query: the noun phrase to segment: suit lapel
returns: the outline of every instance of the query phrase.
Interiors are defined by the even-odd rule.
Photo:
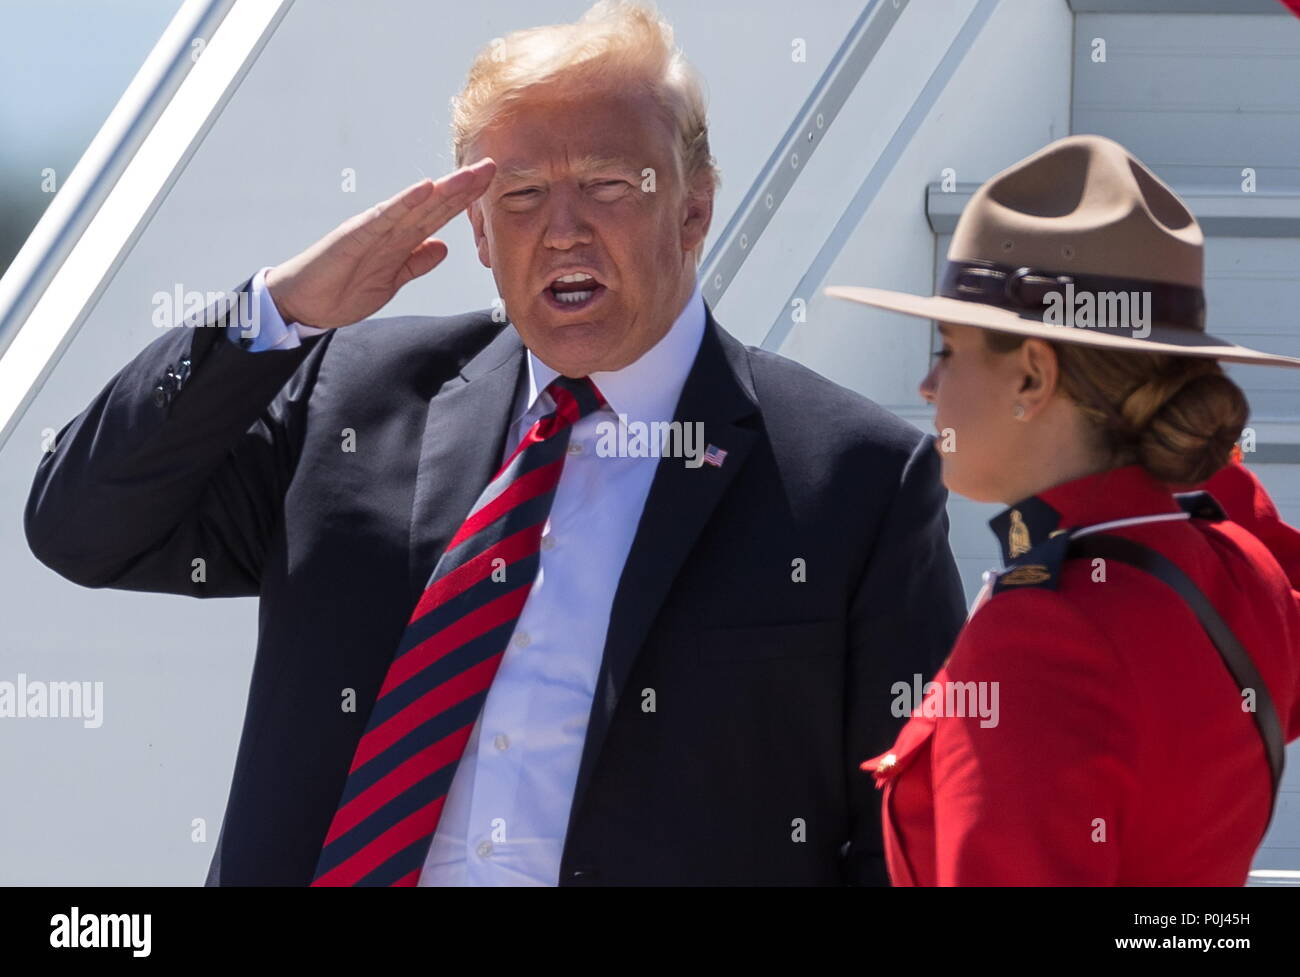
[[[500,465],[521,375],[525,373],[525,348],[513,326],[508,325],[429,401],[423,434],[410,525],[410,555],[411,607],[418,601],[441,554]]]
[[[755,427],[742,423],[758,411],[745,347],[720,329],[706,304],[706,326],[694,364],[684,384],[674,419],[683,423],[703,422],[704,441],[727,451],[723,465],[688,468],[680,458],[661,458],[616,592],[570,815],[570,825],[582,802],[611,721],[636,658],[675,577],[731,481],[737,476],[758,433]]]

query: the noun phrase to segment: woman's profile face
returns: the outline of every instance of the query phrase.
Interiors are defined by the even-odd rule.
[[[1022,423],[1014,417],[1017,378],[1016,356],[991,352],[980,328],[941,321],[938,327],[943,347],[935,353],[932,367],[920,386],[920,395],[935,407],[936,449],[942,458],[943,480],[949,490],[977,501],[1002,502],[1001,488],[1019,465],[1018,437]]]

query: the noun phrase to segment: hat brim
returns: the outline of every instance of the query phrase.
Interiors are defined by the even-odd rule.
[[[1019,316],[1015,312],[995,306],[938,296],[926,296],[858,286],[829,286],[823,290],[826,295],[923,319],[943,321],[1008,333],[1099,348],[1200,357],[1249,364],[1300,367],[1300,358],[1268,353],[1231,343],[1211,335],[1168,327],[1151,326],[1145,338],[1125,335],[1126,331],[1057,325]]]

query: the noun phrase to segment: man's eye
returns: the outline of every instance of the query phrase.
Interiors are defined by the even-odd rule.
[[[938,351],[932,353],[932,357],[938,359],[944,359],[950,357],[953,351],[949,348],[946,347]]]
[[[536,188],[525,188],[514,191],[505,194],[506,197],[512,197],[517,198],[538,192]]]

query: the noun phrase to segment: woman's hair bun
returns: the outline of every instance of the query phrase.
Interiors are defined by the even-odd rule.
[[[1177,486],[1196,485],[1212,476],[1230,461],[1232,452],[1250,413],[1246,396],[1215,359],[1182,355],[1112,350],[1069,343],[1051,342],[1059,364],[1061,388],[1096,427],[1103,446],[1115,464],[1139,463],[1156,479]],[[1008,353],[1023,344],[1024,337],[986,331],[987,346],[995,353]]]
[[[1157,374],[1127,397],[1120,410],[1129,423],[1136,460],[1155,477],[1171,484],[1192,485],[1206,480],[1227,464],[1249,414],[1249,406],[1242,391],[1213,360],[1174,357],[1172,368]]]

